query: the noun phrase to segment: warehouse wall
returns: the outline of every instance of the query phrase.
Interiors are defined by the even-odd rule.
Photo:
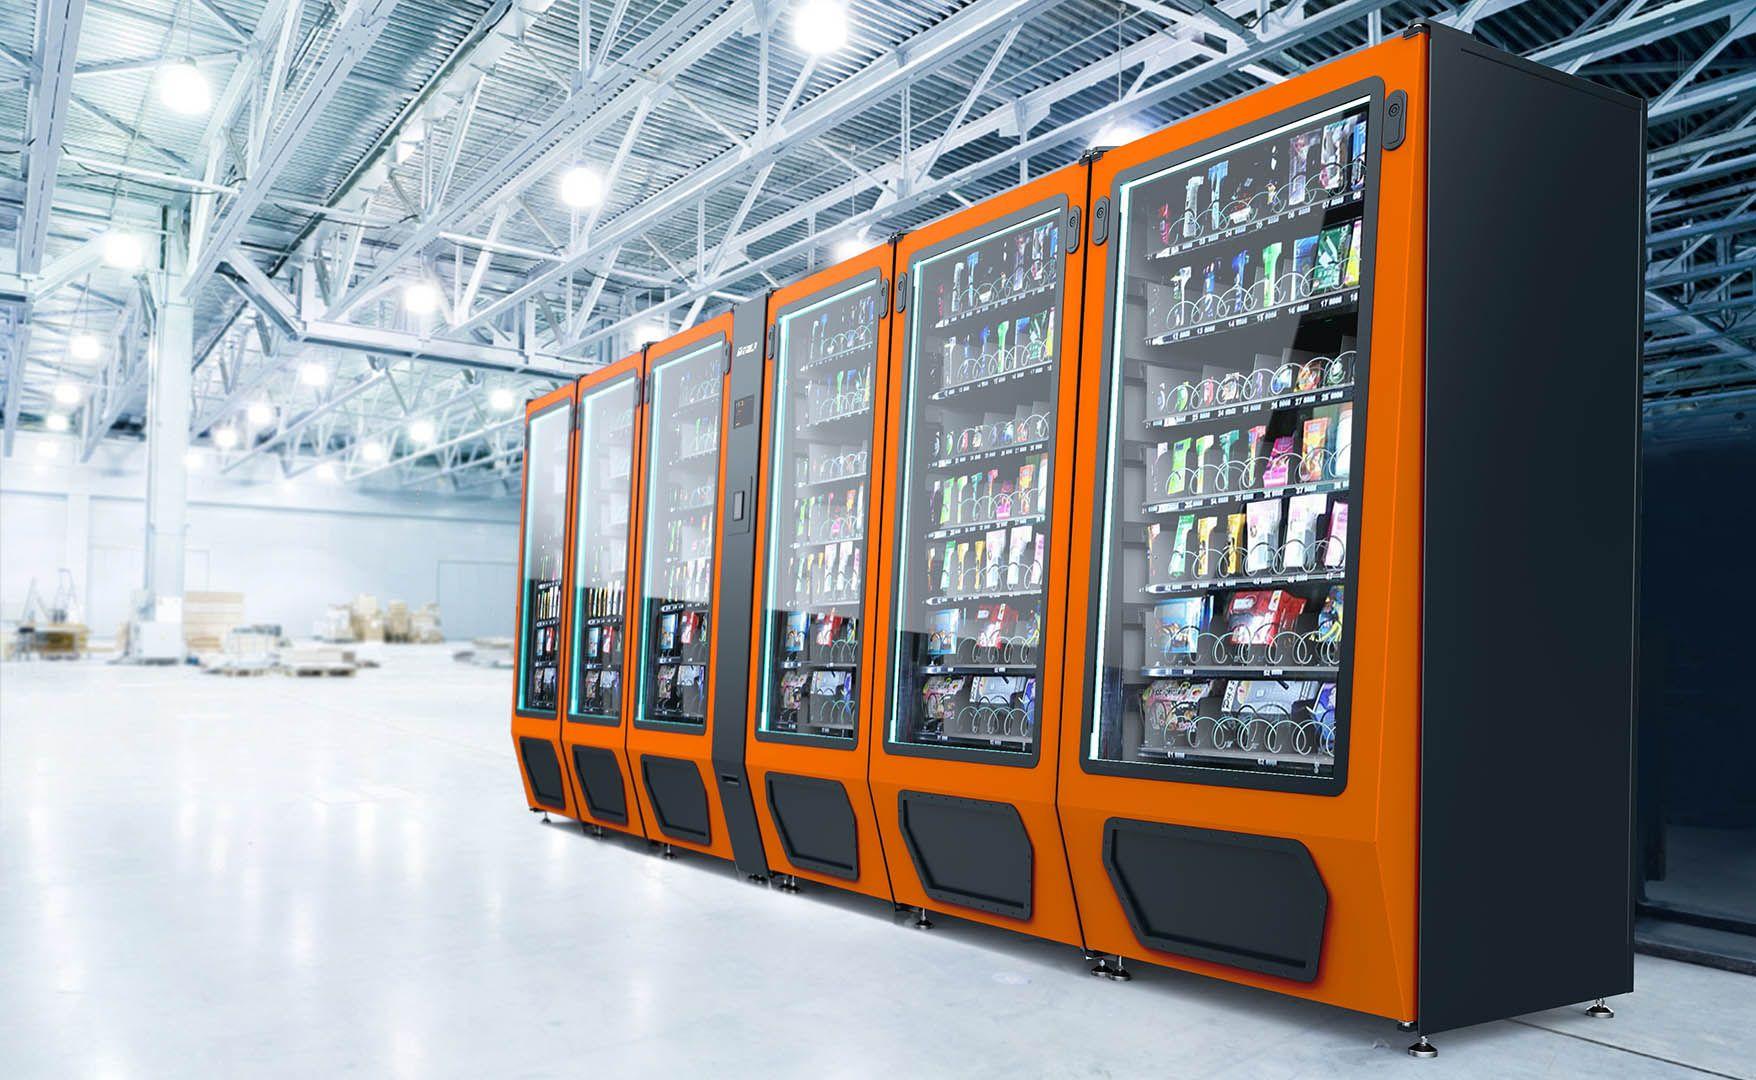
[[[363,491],[311,478],[282,482],[272,461],[243,477],[219,473],[216,460],[190,473],[186,588],[242,592],[250,621],[280,623],[294,636],[306,636],[327,605],[364,593],[417,605],[437,601],[448,638],[511,633],[515,592],[517,500]],[[137,444],[104,444],[87,464],[76,464],[76,443],[70,439],[21,433],[12,456],[0,462],[0,619],[17,619],[33,577],[47,603],[61,568],[70,570],[94,635],[107,638],[127,616],[131,594],[143,581],[145,451]],[[39,442],[55,446],[53,458],[39,457]]]

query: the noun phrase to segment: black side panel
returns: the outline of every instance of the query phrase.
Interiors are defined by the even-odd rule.
[[[1019,919],[1029,919],[1032,909],[1033,853],[1027,831],[1016,808],[1009,804],[904,790],[899,795],[899,825],[912,860],[926,893],[933,899]]]
[[[1103,854],[1113,887],[1137,938],[1149,948],[1311,983],[1318,975],[1327,907],[1327,891],[1306,847],[1295,840],[1115,818],[1106,821]]]
[[[626,798],[621,773],[615,754],[602,747],[572,746],[576,772],[587,807],[592,815],[603,820],[621,824],[627,824]]]
[[[1418,1021],[1429,1033],[1628,991],[1632,986],[1631,866],[1635,593],[1637,534],[1644,113],[1640,102],[1495,51],[1461,34],[1433,27],[1431,49],[1418,986]],[[1526,663],[1494,663],[1496,627],[1517,629]]]
[[[730,420],[726,431],[721,548],[717,566],[720,577],[717,618],[720,626],[733,629],[719,636],[714,672],[714,721],[711,757],[736,866],[746,875],[767,876],[768,867],[745,769],[745,749],[749,720],[749,655],[757,539],[754,528],[761,427],[767,294],[742,303],[734,310],[730,373],[726,391],[731,401]]]
[[[766,777],[768,801],[787,859],[798,867],[852,880],[859,877],[857,825],[846,790],[838,781],[770,772]]]
[[[711,844],[711,826],[706,792],[696,765],[688,760],[642,755],[641,764],[643,779],[654,808],[660,830],[665,835],[702,844]]]
[[[521,736],[519,740],[519,750],[525,772],[536,801],[541,805],[556,810],[565,810],[564,782],[558,758],[551,743],[543,739]]]

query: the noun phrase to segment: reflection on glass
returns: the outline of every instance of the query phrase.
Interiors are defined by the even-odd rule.
[[[570,684],[570,713],[593,721],[619,722],[624,668],[623,613],[625,604],[627,547],[631,502],[635,381],[631,376],[586,392],[580,404],[578,515],[574,561],[575,611],[573,622],[574,675]]]
[[[652,409],[642,594],[641,721],[704,727],[711,623],[714,529],[718,492],[723,342],[717,340],[658,364],[652,375]]]
[[[1010,754],[1031,753],[1036,746],[1048,530],[1049,452],[1054,434],[1063,268],[1058,207],[952,247],[917,263],[911,271],[902,463],[895,653],[889,738],[896,743]]]
[[[858,713],[857,698],[867,547],[868,504],[873,425],[872,402],[882,286],[872,280],[788,314],[779,321],[772,503],[769,510],[767,594],[761,731],[854,741]]]
[[[560,405],[538,415],[528,425],[525,465],[526,475],[522,594],[518,696],[520,711],[552,712],[557,704],[562,575],[571,419],[568,408]]]
[[[1370,269],[1362,247],[1367,176],[1367,102],[1359,101],[1127,182],[1118,200],[1120,282],[1109,372],[1109,431],[1100,590],[1098,713],[1086,752],[1091,761],[1330,776],[1347,703],[1338,700],[1354,575],[1349,512],[1357,516],[1355,412],[1366,369],[1359,343],[1359,299]]]

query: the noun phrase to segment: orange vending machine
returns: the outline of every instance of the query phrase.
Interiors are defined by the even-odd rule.
[[[560,706],[565,681],[561,663],[566,628],[563,617],[570,510],[574,387],[570,384],[528,403],[526,410],[515,676],[511,730],[531,811],[553,811],[579,817],[560,759]]]
[[[632,676],[627,752],[647,833],[655,840],[731,859],[743,848],[738,864],[760,874],[762,860],[748,849],[754,831],[738,760],[716,770],[715,748],[720,696],[714,692],[722,660],[739,673],[741,705],[750,583],[748,557],[730,568],[721,562],[727,524],[749,531],[752,478],[738,476],[728,489],[723,435],[729,427],[754,442],[759,398],[740,393],[734,409],[729,390],[735,319],[729,312],[647,348],[642,394],[644,463],[637,498],[640,510],[637,568],[629,590],[636,603],[630,644],[639,660]],[[723,601],[739,600],[730,642],[718,624]],[[760,348],[751,347],[747,370],[759,370]],[[725,718],[735,725],[743,720],[741,713]],[[741,758],[742,728],[735,740]]]
[[[984,922],[1071,943],[1081,939],[1054,802],[1059,725],[1043,694],[1060,683],[1075,414],[1088,168],[1081,163],[907,234],[898,244],[882,498],[886,522],[880,557],[886,573],[874,659],[883,680],[869,780],[896,903],[923,909],[936,907]]]
[[[1432,1032],[1631,989],[1630,858],[1634,559],[1637,491],[1643,114],[1640,102],[1501,53],[1453,31],[1418,24],[1407,33],[1105,154],[1093,167],[1091,240],[1071,551],[1059,806],[1088,947],[1377,1014]]]
[[[881,461],[893,246],[887,243],[781,289],[771,296],[764,442],[767,460],[757,519],[761,554],[757,560],[750,732],[745,756],[763,837],[776,871],[891,899],[891,890],[867,782],[874,677],[870,654],[878,590],[868,587]]]
[[[574,517],[571,550],[571,610],[563,758],[582,821],[596,829],[608,827],[640,835],[643,822],[631,794],[634,784],[626,753],[625,714],[631,617],[627,600],[629,562],[633,552],[634,467],[640,453],[637,420],[644,356],[637,353],[583,377],[577,384]]]

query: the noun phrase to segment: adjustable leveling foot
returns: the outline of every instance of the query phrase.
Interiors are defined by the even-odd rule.
[[[934,925],[928,916],[928,912],[924,907],[916,908],[917,916],[912,925],[915,929],[925,930],[932,929]]]
[[[1099,961],[1090,971],[1091,975],[1107,978],[1113,981],[1124,982],[1132,980],[1132,974],[1125,969],[1123,958],[1118,955],[1113,962],[1106,958]]]
[[[796,876],[787,874],[776,874],[775,879],[775,887],[781,891],[795,894],[799,892],[799,885]]]
[[[1614,1018],[1615,1014],[1613,1009],[1606,1005],[1604,999],[1600,998],[1585,1010],[1585,1015],[1595,1019],[1607,1019]]]
[[[673,847],[669,843],[661,844],[660,856],[666,859],[676,859],[676,853]]]
[[[1411,1056],[1424,1059],[1436,1058],[1439,1050],[1422,1034],[1416,1042],[1407,1048],[1407,1053]]]

